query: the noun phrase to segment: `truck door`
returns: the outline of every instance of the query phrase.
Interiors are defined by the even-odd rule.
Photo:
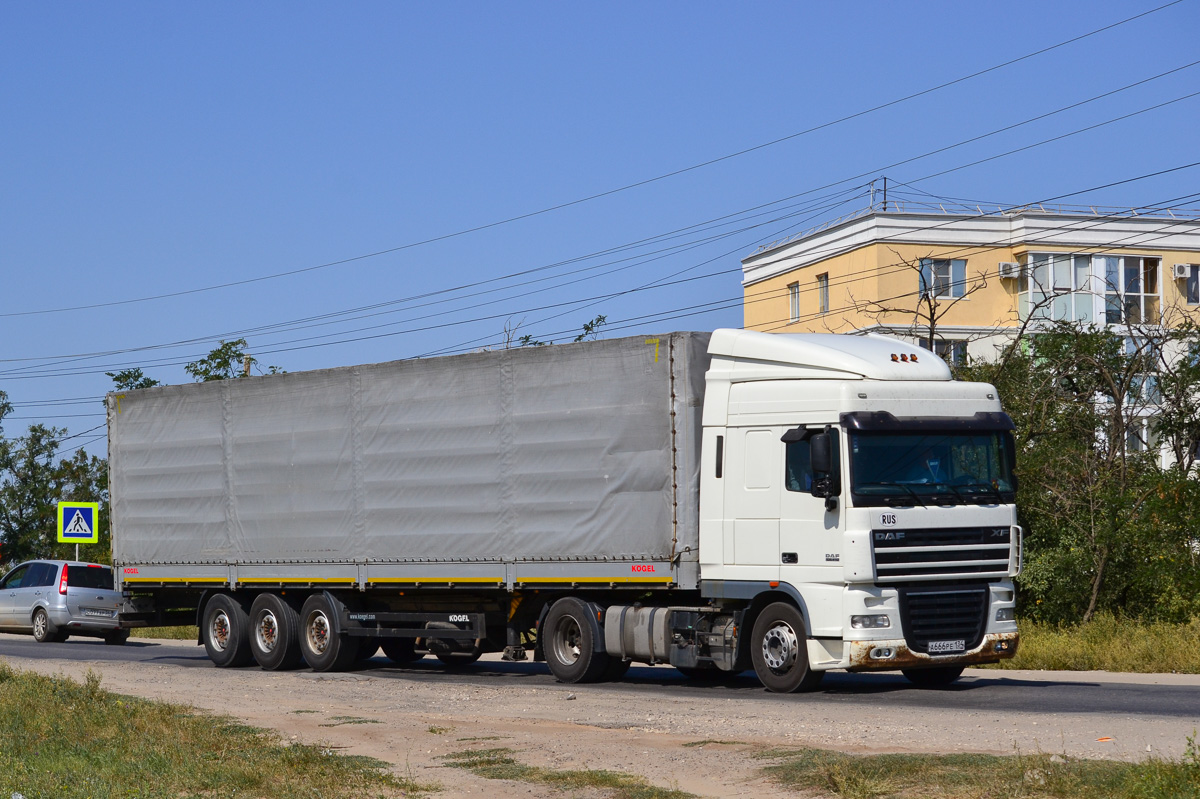
[[[768,428],[731,428],[729,432],[726,482],[726,517],[732,525],[732,536],[726,536],[726,565],[734,567],[725,573],[732,579],[778,580],[779,550],[779,488],[782,475],[783,446],[779,439],[779,432]]]
[[[822,628],[827,626],[839,636],[841,628],[841,597],[844,578],[840,561],[842,543],[841,526],[841,497],[835,510],[827,511],[824,498],[813,496],[811,492],[814,477],[809,456],[809,440],[786,442],[779,527],[780,581],[789,583],[802,591],[809,605],[813,635],[826,633]],[[840,463],[840,447],[835,444],[836,462]],[[833,441],[837,442],[836,432]]]

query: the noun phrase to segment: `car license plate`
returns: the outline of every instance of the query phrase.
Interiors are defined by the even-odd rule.
[[[940,641],[931,641],[928,646],[928,650],[929,654],[938,654],[959,653],[965,651],[965,640],[961,639],[956,640]]]
[[[99,609],[87,608],[82,608],[83,616],[108,618],[112,618],[112,611]]]

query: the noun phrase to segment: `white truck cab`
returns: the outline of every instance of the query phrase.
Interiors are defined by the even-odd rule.
[[[967,663],[990,662],[1016,653],[1013,577],[1019,572],[1021,538],[1014,502],[1012,427],[991,385],[953,381],[947,365],[929,352],[891,338],[818,334],[784,335],[720,329],[712,335],[705,393],[699,536],[701,591],[718,599],[759,598],[771,591],[800,608],[804,630],[786,624],[774,635],[754,635],[750,649],[786,674],[789,658],[807,655],[807,671],[901,669],[916,683],[937,683],[955,679]],[[774,689],[794,691],[786,680]]]

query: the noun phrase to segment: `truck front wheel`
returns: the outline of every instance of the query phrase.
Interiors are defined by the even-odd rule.
[[[338,634],[336,621],[337,611],[335,604],[325,594],[314,594],[306,600],[301,610],[300,647],[304,661],[316,672],[342,671],[350,667],[356,660],[360,649],[360,642]]]
[[[250,648],[255,661],[265,670],[280,670],[296,668],[302,664],[302,658],[299,646],[299,616],[296,610],[282,598],[274,594],[264,593],[255,598],[250,610]]]
[[[249,641],[249,618],[245,608],[231,596],[226,594],[219,594],[211,599],[206,606],[203,614],[201,632],[207,655],[217,667],[232,667],[248,665],[252,659]]]
[[[547,665],[554,676],[560,681],[566,683],[579,683],[594,682],[602,677],[609,661],[608,655],[594,652],[594,636],[590,612],[583,602],[575,598],[568,597],[557,601],[546,615],[541,633],[546,636],[543,643]]]
[[[825,673],[810,670],[807,652],[807,632],[803,618],[797,608],[788,603],[778,602],[767,606],[759,615],[754,624],[750,643],[752,659],[755,671],[763,685],[772,692],[787,693],[812,690],[819,684]]]

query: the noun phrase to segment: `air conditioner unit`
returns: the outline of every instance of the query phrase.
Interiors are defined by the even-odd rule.
[[[1174,280],[1186,280],[1191,276],[1192,264],[1174,264],[1173,271]]]
[[[1000,279],[1016,279],[1020,277],[1021,273],[1021,264],[1016,262],[1000,262],[998,265],[998,271]]]

